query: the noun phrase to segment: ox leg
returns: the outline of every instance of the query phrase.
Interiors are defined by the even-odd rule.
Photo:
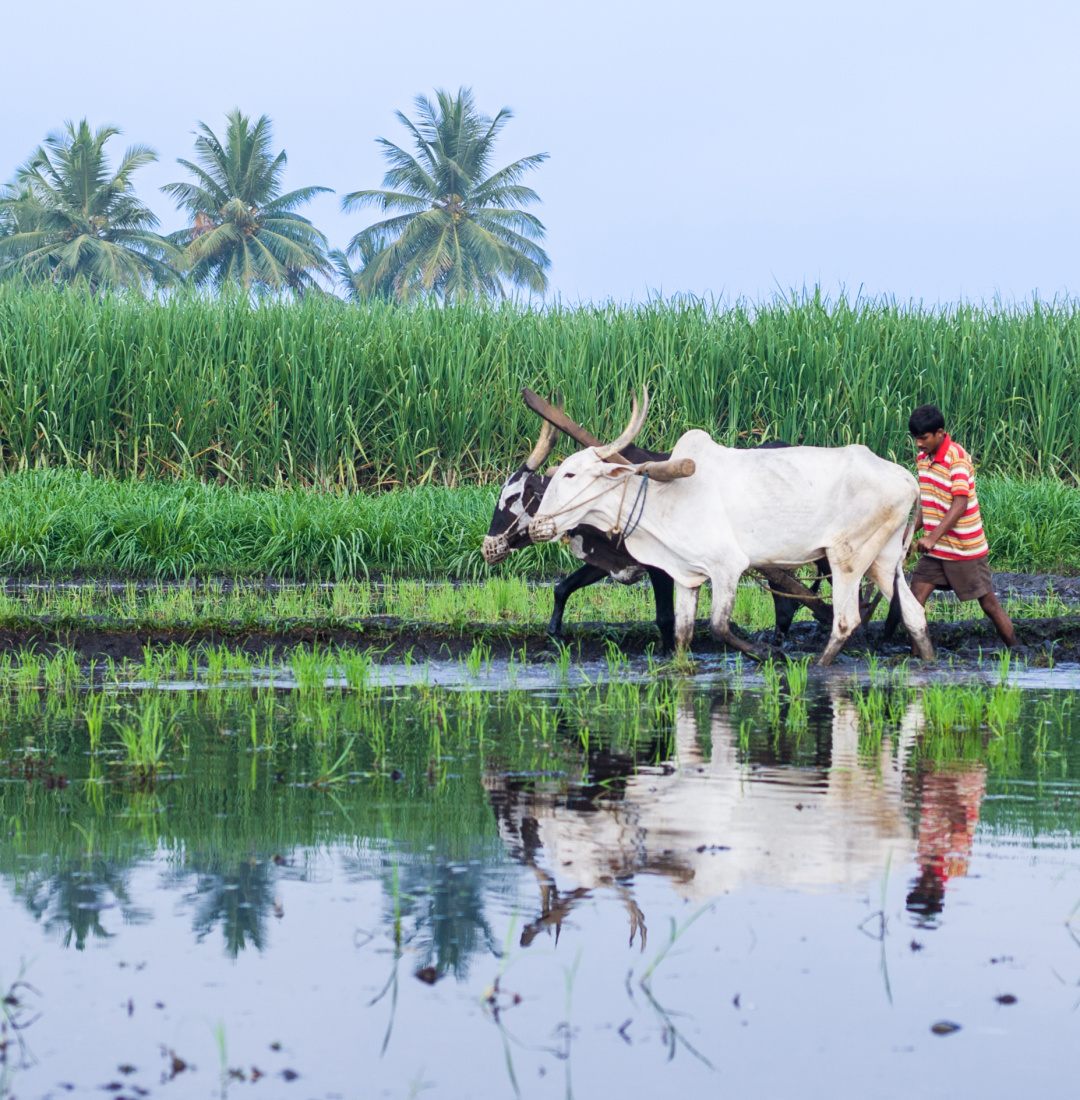
[[[675,582],[669,574],[655,567],[647,567],[653,590],[656,624],[661,636],[662,653],[666,655],[675,649],[675,613],[674,598]]]
[[[818,600],[809,608],[816,622],[827,630],[831,630],[832,624],[832,607],[822,600]],[[832,579],[831,569],[827,557],[819,559],[814,563],[819,575],[810,589],[815,595],[819,594],[821,586],[823,580],[828,580],[831,585]]]
[[[682,654],[690,648],[696,621],[700,587],[689,588],[674,581],[675,594],[674,609],[674,637],[676,653]]]
[[[781,643],[789,631],[795,615],[804,604],[791,597],[780,595],[773,591],[775,622],[774,636],[777,643]]]
[[[886,641],[890,636],[889,621],[895,630],[896,620],[902,618],[912,643],[921,659],[932,663],[935,659],[934,648],[930,639],[925,610],[910,590],[903,572],[904,559],[901,539],[898,546],[892,540],[871,566],[867,574],[877,585],[890,604],[889,618],[886,625]]]
[[[834,564],[832,571],[833,611],[833,626],[829,641],[818,662],[822,666],[829,665],[840,651],[850,636],[861,623],[859,599],[862,570],[847,564],[843,567]]]
[[[740,573],[733,573],[727,576],[712,576],[712,612],[710,622],[710,633],[714,639],[741,652],[758,661],[766,659],[761,649],[737,637],[730,629],[730,619],[734,606]]]
[[[553,612],[547,628],[547,633],[554,639],[561,642],[563,638],[562,623],[566,601],[573,592],[598,582],[608,575],[604,570],[594,565],[584,564],[572,574],[553,585],[554,599]]]

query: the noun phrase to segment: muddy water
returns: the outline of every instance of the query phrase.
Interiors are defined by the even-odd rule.
[[[992,704],[994,683],[966,688],[964,713],[947,716],[933,690],[875,672],[811,680],[805,693],[785,681],[742,678],[720,667],[689,681],[664,682],[635,671],[600,684],[598,669],[465,691],[459,666],[357,692],[260,686],[194,692],[122,691],[107,695],[99,733],[87,722],[88,696],[24,692],[0,700],[0,979],[7,996],[0,1094],[16,1096],[590,1097],[749,1092],[764,1096],[1066,1095],[1080,1015],[1080,944],[1068,922],[1080,900],[1080,702],[1068,672],[1027,673],[1019,697]],[[156,775],[141,772],[117,745],[123,730],[161,729],[163,755]]]

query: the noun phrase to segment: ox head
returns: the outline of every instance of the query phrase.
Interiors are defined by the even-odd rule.
[[[646,474],[653,480],[665,482],[693,475],[695,467],[692,459],[672,459],[634,464],[629,463],[620,452],[632,443],[644,425],[648,410],[648,393],[644,387],[641,405],[634,398],[630,422],[622,434],[610,444],[586,449],[569,456],[552,474],[535,518],[529,524],[528,532],[533,542],[551,541],[584,522],[616,534],[629,518],[627,511],[632,507],[639,478]]]
[[[510,552],[528,545],[532,540],[529,534],[529,523],[537,511],[549,480],[539,474],[539,468],[549,455],[557,439],[558,429],[545,421],[538,442],[522,466],[509,477],[502,488],[488,532],[482,543],[482,554],[488,565],[495,565],[506,559]]]

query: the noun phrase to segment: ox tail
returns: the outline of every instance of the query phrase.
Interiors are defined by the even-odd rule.
[[[890,603],[889,611],[883,629],[883,640],[888,641],[892,639],[897,627],[902,620],[899,585],[903,580],[903,566],[909,552],[915,529],[914,518],[907,524],[902,543],[902,553],[899,557],[894,572],[894,590]]]

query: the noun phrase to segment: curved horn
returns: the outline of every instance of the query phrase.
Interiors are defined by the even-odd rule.
[[[603,445],[601,441],[579,426],[564,413],[561,407],[556,408],[526,387],[522,391],[523,398],[527,407],[558,428],[583,447],[593,447]]]
[[[696,468],[695,460],[688,458],[682,459],[671,459],[660,461],[652,461],[643,463],[636,468],[636,473],[647,474],[653,480],[664,482],[668,482],[694,475]]]
[[[647,387],[642,387],[642,402],[640,408],[635,397],[632,402],[632,413],[630,422],[625,430],[615,441],[608,445],[596,448],[597,456],[605,461],[610,461],[620,452],[622,448],[632,443],[643,427],[648,412],[649,402]]]
[[[536,471],[548,457],[557,441],[559,432],[557,428],[545,420],[537,443],[525,461],[525,466],[531,471]]]

